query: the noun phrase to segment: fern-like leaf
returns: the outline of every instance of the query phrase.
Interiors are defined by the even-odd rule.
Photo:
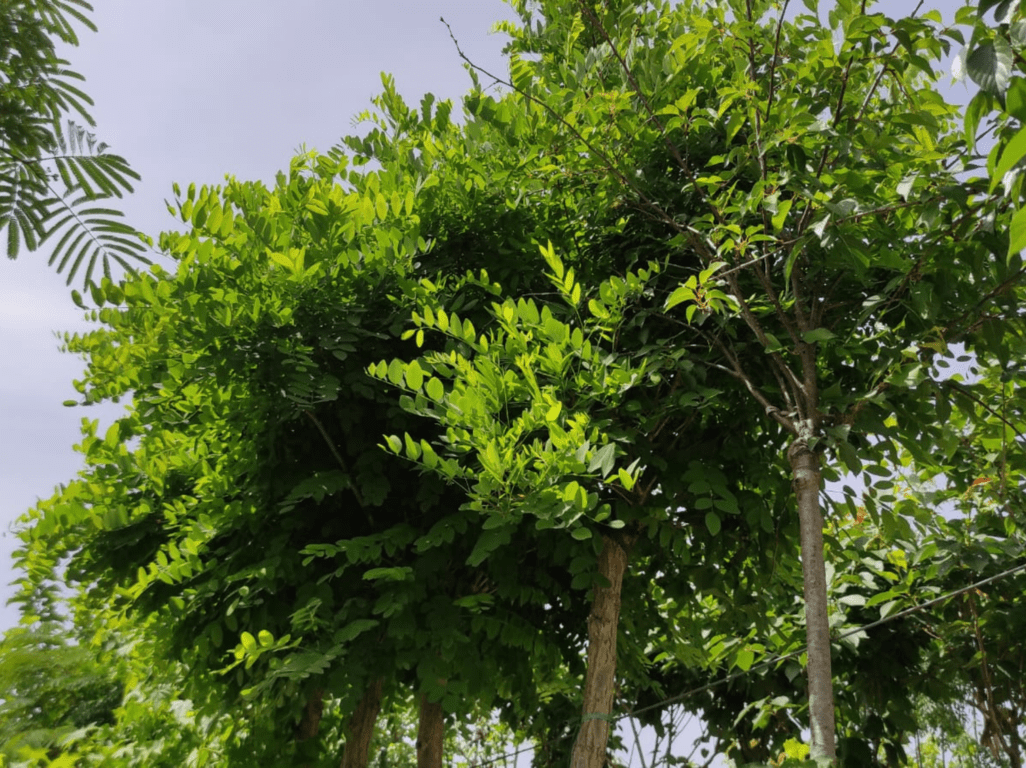
[[[123,158],[108,151],[107,146],[71,120],[63,129],[54,131],[52,141],[34,158],[23,158],[10,148],[0,160],[0,228],[8,227],[7,249],[9,258],[16,257],[22,245],[34,252],[45,243],[55,243],[49,263],[62,273],[67,269],[67,283],[71,284],[85,263],[84,283],[89,284],[98,263],[109,277],[113,263],[131,272],[133,262],[149,264],[143,237],[125,222],[120,211],[96,204],[133,190],[131,181],[140,178]]]
[[[5,48],[18,54],[0,61],[0,236],[5,235],[8,256],[15,259],[23,248],[33,252],[47,244],[55,244],[50,260],[60,273],[67,269],[69,285],[85,264],[84,281],[88,285],[98,264],[109,277],[112,263],[132,272],[132,264],[151,263],[146,256],[146,238],[123,221],[122,213],[104,205],[104,201],[132,191],[132,181],[139,178],[124,159],[114,154],[88,130],[70,119],[62,125],[65,116],[74,115],[90,127],[95,124],[87,109],[94,102],[78,85],[85,78],[68,68],[68,62],[56,56],[54,40],[73,46],[78,44],[75,23],[95,31],[95,25],[87,18],[93,7],[85,0],[39,0],[26,4],[15,4],[0,13],[0,32]]]

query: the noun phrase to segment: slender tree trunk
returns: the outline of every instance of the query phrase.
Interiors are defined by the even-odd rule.
[[[369,750],[375,724],[380,710],[383,682],[381,677],[370,682],[356,709],[350,717],[345,729],[345,740],[341,768],[366,768],[369,758]]]
[[[302,741],[314,738],[318,735],[319,727],[323,712],[323,689],[315,689],[311,693],[306,705],[302,719],[296,729],[296,739]]]
[[[441,703],[431,703],[423,693],[420,700],[419,724],[416,744],[417,756],[417,768],[443,768],[444,715]]]
[[[821,474],[819,458],[801,439],[793,441],[788,451],[798,505],[807,631],[807,645],[808,661],[807,669],[811,739],[810,755],[813,759],[822,757],[836,759],[835,725],[832,687],[831,648],[824,555],[823,520],[819,504]]]
[[[571,768],[601,768],[605,765],[607,744],[610,728],[608,717],[612,713],[617,659],[617,638],[621,599],[622,580],[628,563],[628,551],[634,537],[624,537],[625,543],[621,543],[608,536],[603,536],[603,547],[598,560],[598,573],[609,582],[609,586],[596,586],[588,624],[588,644],[587,667],[582,714],[582,724],[571,756]]]

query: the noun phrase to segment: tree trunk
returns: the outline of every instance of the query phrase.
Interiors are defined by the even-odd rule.
[[[422,694],[420,701],[419,724],[416,744],[417,756],[417,768],[442,768],[443,762],[444,722],[443,712],[441,703],[429,702],[426,695]]]
[[[382,678],[377,678],[369,684],[356,709],[351,716],[345,728],[345,740],[341,768],[366,768],[369,756],[369,749],[376,721],[380,710],[383,682]]]
[[[607,744],[610,728],[609,716],[612,712],[617,658],[617,638],[621,599],[622,580],[628,563],[628,551],[634,537],[624,536],[622,544],[609,536],[603,536],[603,547],[598,560],[598,571],[608,582],[610,586],[596,586],[588,624],[588,654],[581,727],[571,756],[571,768],[602,768],[605,764]]]
[[[823,541],[823,520],[819,504],[821,473],[818,455],[810,450],[804,441],[799,439],[794,441],[787,452],[792,470],[800,523],[800,536],[807,632],[807,672],[811,738],[810,757],[836,759],[835,724],[832,688],[831,649]]]
[[[302,719],[296,729],[296,739],[302,741],[314,738],[318,735],[319,727],[323,712],[323,689],[315,689],[311,693],[306,705]]]

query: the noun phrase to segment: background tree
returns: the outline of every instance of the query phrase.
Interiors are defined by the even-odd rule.
[[[10,764],[42,757],[51,761],[61,755],[68,743],[80,738],[90,729],[115,723],[114,711],[121,701],[123,686],[110,669],[99,664],[89,648],[72,642],[60,625],[53,623],[38,623],[32,627],[17,627],[7,632],[0,643],[0,688],[3,692],[3,700],[0,704],[0,753]]]

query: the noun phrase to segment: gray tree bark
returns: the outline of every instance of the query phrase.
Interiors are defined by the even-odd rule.
[[[824,557],[823,520],[819,502],[821,475],[819,458],[800,437],[794,441],[788,451],[788,458],[791,466],[800,522],[800,535],[807,631],[807,671],[811,738],[810,757],[836,759],[835,719],[832,689],[831,644]]]

